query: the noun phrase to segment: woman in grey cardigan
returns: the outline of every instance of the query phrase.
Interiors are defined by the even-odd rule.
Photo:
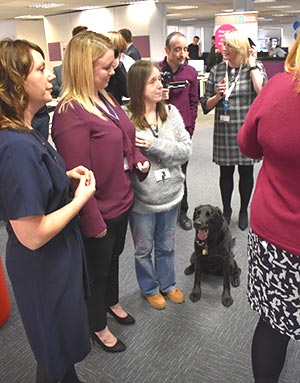
[[[184,294],[176,286],[176,280],[174,266],[174,255],[175,234],[178,211],[184,190],[184,176],[181,170],[181,165],[187,161],[191,154],[191,141],[179,112],[174,105],[166,106],[162,100],[163,89],[159,69],[150,61],[138,60],[130,69],[128,73],[127,84],[130,102],[127,108],[128,115],[136,127],[136,146],[143,148],[143,153],[151,162],[151,169],[146,179],[142,183],[133,175],[133,185],[135,193],[134,203],[130,218],[130,223],[135,249],[135,260],[136,274],[140,289],[152,307],[159,309],[166,307],[165,295],[171,302],[180,303],[184,301]],[[152,258],[152,252],[154,248],[154,262]]]

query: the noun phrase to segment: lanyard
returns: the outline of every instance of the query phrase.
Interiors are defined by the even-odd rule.
[[[113,107],[104,96],[100,93],[99,92],[99,96],[106,106],[108,110],[108,112],[106,111],[113,119],[118,120],[119,120],[119,117]],[[99,105],[101,109],[105,111],[105,109],[101,108],[102,107],[98,104]]]
[[[224,96],[225,101],[228,102],[230,96],[235,86],[239,79],[241,71],[242,65],[240,65],[238,73],[234,80],[231,84],[229,88],[225,91]],[[226,84],[229,84],[228,71],[228,62],[226,62],[226,71],[225,76]]]
[[[156,110],[156,123],[151,125],[148,122],[146,118],[145,116],[145,120],[152,133],[155,138],[158,138],[158,113]]]
[[[155,138],[158,138],[159,133],[158,130],[158,111],[156,111],[156,120],[155,124],[150,125],[145,116],[144,118],[148,126],[152,133]],[[162,165],[162,162],[160,158],[156,155],[154,155],[158,163],[159,167],[160,169]],[[163,172],[162,174],[162,178],[164,181],[165,177],[165,175]]]

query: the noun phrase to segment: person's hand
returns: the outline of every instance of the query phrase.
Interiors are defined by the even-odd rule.
[[[153,141],[151,138],[146,137],[142,134],[138,132],[136,132],[135,143],[136,146],[143,148],[148,148],[152,145]]]
[[[225,78],[217,84],[216,93],[216,95],[220,97],[221,98],[222,98],[226,90],[226,82]]]
[[[168,88],[163,88],[162,91],[162,100],[168,100],[169,98],[169,92],[170,92]]]
[[[81,178],[81,176],[85,176],[86,178],[86,182],[89,184],[93,175],[93,174],[90,170],[85,167],[81,165],[80,165],[66,172],[67,176],[72,180],[78,180],[78,182]]]
[[[252,48],[249,49],[248,65],[251,67],[256,66],[257,54],[257,53],[256,49]]]
[[[96,236],[95,238],[99,238],[97,239],[105,237],[107,233],[107,229],[104,230],[97,235]]]
[[[143,162],[139,162],[136,164],[136,168],[143,173],[147,173],[149,170],[150,166],[150,162],[149,161],[145,161]]]
[[[74,193],[74,199],[78,199],[79,200],[84,204],[93,196],[96,190],[96,183],[95,178],[93,172],[89,170],[88,174],[84,174],[80,176],[79,182],[77,187]]]

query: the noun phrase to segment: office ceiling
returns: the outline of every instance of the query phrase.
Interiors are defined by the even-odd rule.
[[[214,20],[214,14],[227,12],[241,9],[234,9],[234,3],[244,3],[252,4],[252,10],[258,11],[259,23],[260,28],[284,24],[291,24],[300,19],[300,0],[253,0],[218,0],[160,0],[166,7],[168,24],[185,25],[204,25],[207,23],[211,24]],[[0,0],[0,20],[8,20],[18,16],[25,16],[29,15],[34,16],[46,16],[78,11],[90,6],[99,7],[111,7],[128,5],[130,1],[114,0],[48,0],[48,2],[29,0]],[[188,6],[186,5],[194,6],[198,8],[184,9],[177,9],[173,7]],[[130,3],[138,3],[134,0]],[[50,5],[58,5],[54,7],[50,7]]]

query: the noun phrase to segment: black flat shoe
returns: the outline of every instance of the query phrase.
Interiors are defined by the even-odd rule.
[[[119,323],[123,325],[130,325],[135,323],[135,319],[128,313],[127,312],[127,316],[123,318],[118,316],[118,315],[114,313],[112,309],[109,306],[106,311]]]
[[[126,350],[126,346],[122,341],[117,338],[117,341],[115,345],[111,347],[105,345],[95,333],[91,333],[90,336],[94,345],[95,341],[97,344],[101,346],[101,347],[104,351],[113,353],[122,352]]]

